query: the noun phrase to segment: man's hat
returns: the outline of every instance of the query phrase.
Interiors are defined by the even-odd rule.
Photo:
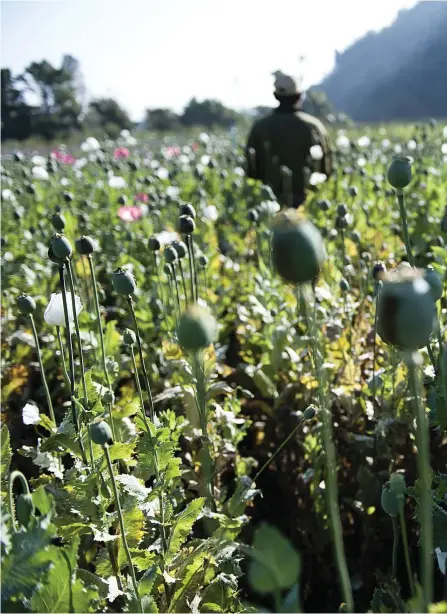
[[[296,94],[300,91],[296,80],[292,77],[283,73],[280,71],[276,71],[273,75],[275,78],[274,86],[275,88],[274,93],[278,95],[285,96],[292,96]]]

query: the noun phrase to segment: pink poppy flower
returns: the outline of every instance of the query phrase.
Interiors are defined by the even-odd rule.
[[[176,146],[167,146],[165,151],[169,158],[170,157],[175,157],[180,155],[181,151],[180,147]]]
[[[147,194],[143,192],[140,192],[135,195],[135,201],[144,203],[148,202],[148,196]]]
[[[133,222],[141,218],[143,213],[141,208],[137,206],[121,206],[118,211],[118,215],[120,219],[126,222]]]
[[[196,142],[194,142],[191,147],[193,151],[197,151],[199,148],[199,144]]]
[[[129,150],[125,147],[119,147],[115,149],[114,154],[114,158],[117,159],[127,158],[131,155],[130,154]]]
[[[76,159],[75,157],[69,154],[65,155],[63,155],[63,157],[59,159],[63,162],[63,163],[67,165],[71,165],[75,163]]]

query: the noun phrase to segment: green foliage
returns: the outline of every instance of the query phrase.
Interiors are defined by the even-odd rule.
[[[169,563],[179,550],[186,539],[193,525],[201,512],[205,502],[205,498],[197,498],[189,503],[185,509],[177,515],[173,522],[165,556],[165,562]]]
[[[0,461],[1,493],[3,498],[6,491],[7,484],[9,475],[9,471],[11,460],[11,456],[10,437],[8,429],[6,425],[3,425],[0,430]]]

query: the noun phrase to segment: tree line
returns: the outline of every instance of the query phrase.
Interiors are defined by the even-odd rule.
[[[99,129],[113,139],[124,129],[130,129],[136,126],[124,108],[113,98],[106,97],[93,99],[86,103],[85,87],[83,82],[79,61],[70,55],[64,55],[59,66],[54,66],[46,60],[30,63],[21,74],[15,75],[7,68],[1,68],[1,120],[2,140],[24,140],[30,137],[39,137],[49,141],[58,137],[66,137],[80,130],[94,131]],[[207,100],[199,101],[193,97],[180,115],[167,108],[147,108],[141,127],[156,131],[174,131],[183,127],[202,126],[206,128],[217,127],[227,128],[248,118],[244,115],[227,107],[217,100]],[[321,117],[331,112],[331,107],[323,93],[310,91],[305,102],[305,110]],[[254,115],[263,114],[268,108],[259,107]]]

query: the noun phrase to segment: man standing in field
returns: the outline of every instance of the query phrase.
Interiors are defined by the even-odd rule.
[[[297,208],[304,202],[307,179],[309,173],[316,171],[329,176],[332,171],[332,154],[328,134],[322,123],[317,118],[300,111],[302,95],[295,79],[279,71],[275,73],[275,85],[274,96],[280,104],[271,114],[255,123],[248,138],[247,147],[247,177],[260,180],[270,186],[279,202],[284,205]]]

